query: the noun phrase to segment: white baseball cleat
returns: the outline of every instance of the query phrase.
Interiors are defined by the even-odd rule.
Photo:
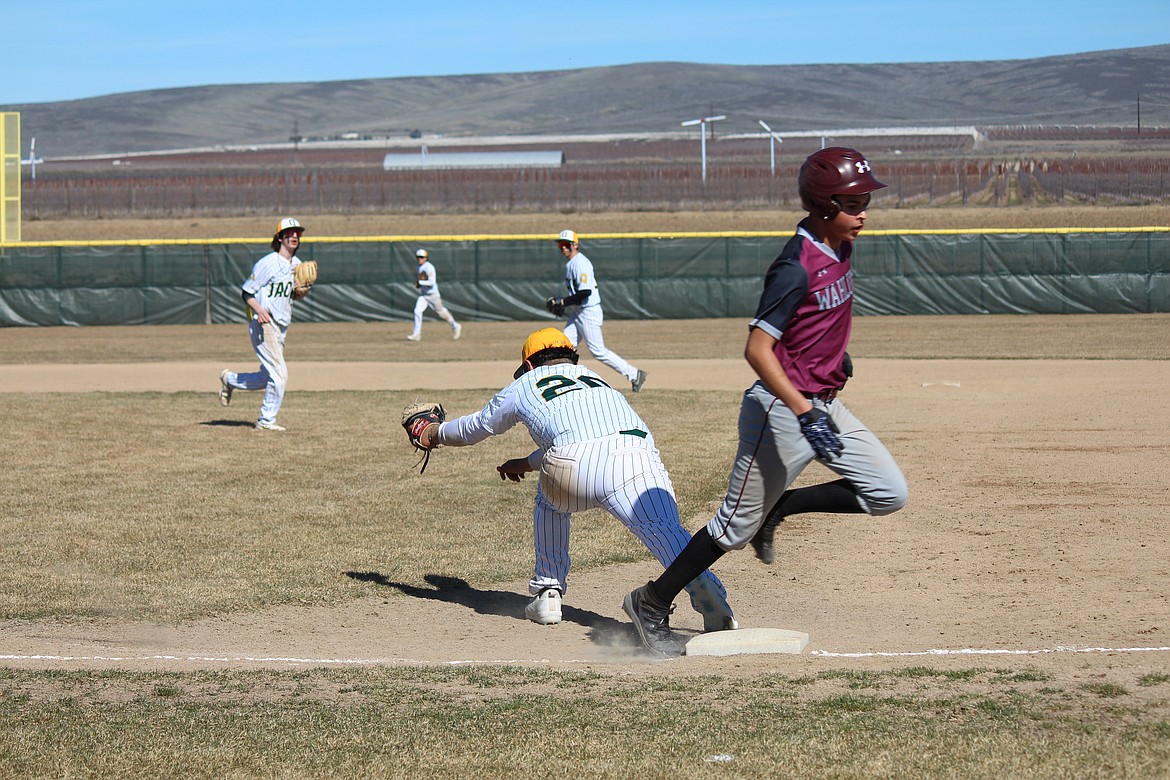
[[[631,382],[632,386],[632,390],[635,394],[640,392],[647,378],[647,373],[643,370],[638,369],[636,374],[636,378]]]
[[[219,401],[223,407],[229,406],[232,398],[233,388],[227,381],[227,375],[231,372],[226,368],[220,374],[221,386],[219,393]]]
[[[421,334],[411,334],[407,336],[407,339],[416,342],[421,340]]]
[[[457,322],[453,327],[453,339],[458,340],[461,335],[462,326]]]
[[[562,595],[560,591],[554,588],[545,588],[526,606],[525,613],[527,619],[542,625],[558,624],[562,619]]]
[[[269,422],[257,421],[254,426],[256,430],[286,431],[286,428],[274,422]]]

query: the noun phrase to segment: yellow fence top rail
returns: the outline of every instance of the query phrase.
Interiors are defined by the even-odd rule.
[[[1134,226],[1124,227],[989,228],[870,230],[862,234],[868,236],[921,235],[1111,234],[1116,233],[1170,233],[1170,226]],[[532,241],[554,242],[555,236],[547,234],[454,234],[448,235],[317,236],[304,238],[302,243],[422,243],[455,242]],[[162,239],[120,239],[1,242],[0,247],[65,247],[202,245],[267,244],[271,238],[261,237]],[[778,231],[678,232],[600,233],[579,235],[583,243],[591,239],[701,239],[770,237],[785,238],[792,235],[792,230]]]

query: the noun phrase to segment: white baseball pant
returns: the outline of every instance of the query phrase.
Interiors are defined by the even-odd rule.
[[[414,308],[414,326],[413,335],[417,336],[421,335],[422,319],[424,313],[428,306],[442,319],[444,320],[454,329],[456,323],[449,311],[443,304],[439,293],[428,293],[419,295]]]
[[[283,355],[283,348],[288,328],[272,322],[262,325],[254,318],[249,321],[249,333],[254,350],[261,363],[258,372],[244,373],[229,373],[225,379],[232,388],[247,390],[265,390],[258,422],[267,424],[275,421],[281,406],[287,382],[287,368]]]
[[[575,307],[569,316],[563,331],[575,349],[581,339],[585,341],[588,349],[595,359],[619,373],[632,382],[637,378],[637,369],[626,361],[616,353],[606,347],[602,334],[603,316],[602,306],[598,304],[593,306]]]
[[[677,503],[669,476],[649,433],[644,437],[626,433],[551,448],[544,455],[534,507],[535,574],[530,581],[531,595],[550,587],[566,592],[570,565],[569,548],[570,521],[572,513],[599,507],[616,517],[640,540],[665,568],[690,541],[691,536],[680,524]],[[708,569],[686,587],[695,610],[703,615],[706,630],[720,629],[732,614],[722,582]]]

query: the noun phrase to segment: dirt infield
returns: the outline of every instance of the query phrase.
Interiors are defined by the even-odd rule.
[[[824,665],[956,664],[1045,666],[1059,676],[1092,676],[1113,665],[1164,670],[1170,660],[1170,535],[1165,533],[1170,446],[1162,426],[1170,363],[1163,359],[914,359],[866,356],[864,348],[844,400],[881,436],[901,463],[912,488],[907,509],[887,518],[795,516],[780,529],[780,561],[769,568],[742,551],[727,555],[717,564],[742,626],[788,628],[810,633],[810,646],[801,657],[764,656],[671,661],[692,670],[746,671]],[[657,564],[644,562],[573,574],[563,624],[546,628],[523,619],[526,582],[502,582],[486,589],[450,588],[439,578],[428,589],[369,578],[385,592],[337,607],[286,607],[169,626],[96,620],[0,622],[0,660],[15,666],[170,668],[348,663],[519,663],[647,669],[647,659],[634,649],[620,604],[623,592],[655,575]],[[196,390],[212,392],[220,363],[196,359],[172,363],[8,364],[0,377],[5,392]],[[290,365],[295,390],[483,386],[482,377],[510,375],[513,360],[489,354],[481,365],[372,360],[347,364],[312,360]],[[750,381],[750,371],[734,353],[726,357],[648,358],[648,393],[700,386],[736,393]],[[681,602],[673,622],[685,632],[697,631],[699,619]],[[1115,319],[1099,340],[1125,344]],[[146,375],[171,377],[166,385],[143,385]],[[805,478],[819,481],[827,473],[813,465]],[[734,425],[735,397],[729,394],[728,421]]]

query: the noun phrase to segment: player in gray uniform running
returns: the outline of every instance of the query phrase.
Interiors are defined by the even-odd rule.
[[[452,329],[453,339],[460,339],[462,326],[454,318],[443,304],[439,291],[435,266],[430,262],[427,250],[421,248],[416,251],[418,267],[415,285],[419,292],[414,311],[414,320],[413,331],[407,338],[413,341],[420,341],[423,314],[428,306],[435,311],[438,316],[449,324]]]
[[[525,610],[527,618],[543,625],[561,622],[562,595],[568,590],[570,520],[572,513],[600,507],[621,521],[665,567],[690,542],[690,534],[681,526],[672,484],[647,425],[631,407],[623,395],[586,367],[577,365],[578,354],[564,333],[552,327],[531,333],[522,349],[522,362],[510,384],[495,395],[481,411],[433,426],[425,434],[424,445],[470,446],[522,423],[538,447],[526,457],[511,459],[497,467],[501,478],[519,482],[529,472],[540,472],[534,504],[535,571],[528,588],[534,598]],[[696,611],[703,615],[705,631],[737,628],[721,581],[709,571],[699,571],[684,585]]]
[[[287,368],[283,353],[285,338],[291,321],[295,282],[293,269],[302,262],[295,256],[304,229],[295,218],[283,218],[271,242],[272,252],[259,259],[242,287],[242,297],[248,309],[250,341],[260,362],[259,370],[251,373],[235,373],[225,368],[221,373],[220,404],[228,407],[234,390],[265,390],[256,428],[262,430],[285,431],[276,421],[287,383]]]
[[[669,607],[683,584],[713,564],[726,552],[752,544],[761,560],[773,561],[772,538],[776,525],[787,515],[814,512],[824,513],[886,515],[901,509],[908,500],[908,483],[886,447],[837,397],[852,372],[846,351],[852,323],[853,274],[850,263],[852,244],[864,225],[872,192],[885,187],[874,176],[869,162],[856,150],[831,146],[808,157],[799,171],[798,187],[804,209],[809,213],[767,272],[764,290],[750,328],[744,356],[760,379],[744,393],[738,424],[739,445],[725,500],[716,514],[658,579],[627,594],[623,604],[646,648],[660,652],[670,652]],[[841,479],[791,490],[787,488],[815,457]]]
[[[593,266],[587,256],[580,252],[577,234],[571,230],[563,230],[557,238],[558,247],[565,259],[565,281],[569,296],[548,299],[549,311],[559,316],[567,310],[569,315],[563,331],[575,348],[583,339],[594,358],[621,374],[631,382],[632,392],[640,392],[647,378],[647,373],[633,366],[616,353],[606,347],[602,334],[603,316],[600,291],[597,286]]]

